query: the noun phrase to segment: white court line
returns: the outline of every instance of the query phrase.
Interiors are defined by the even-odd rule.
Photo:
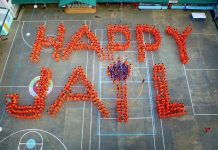
[[[72,87],[82,88],[81,87],[83,88],[85,86],[79,85],[75,86]],[[53,86],[59,88],[65,87],[66,86]]]
[[[121,14],[120,12],[121,17],[120,15],[121,19],[120,17],[121,26],[122,24],[122,20],[123,22],[122,17],[122,4],[120,8],[121,8]],[[124,62],[124,50],[122,53],[122,59]],[[124,36],[121,36],[121,41],[123,41],[122,37]],[[125,40],[124,42],[126,42]]]
[[[0,86],[0,88],[26,88],[30,86],[28,86]]]
[[[145,100],[149,100],[149,98],[145,99],[147,98],[127,98],[130,99],[140,99]],[[117,99],[115,98],[100,98],[103,99]]]
[[[91,150],[91,144],[92,140],[91,142],[92,138],[91,140],[92,136],[92,117],[93,109],[92,111],[93,107],[91,102],[91,108],[90,112],[91,110],[90,115],[90,132],[89,145],[89,150]],[[93,86],[94,84],[94,79],[95,65],[95,53],[94,51],[93,65],[93,70],[92,81]],[[95,37],[96,35],[96,29],[95,31]]]
[[[1,143],[10,137],[21,132],[30,131],[38,131],[49,134],[51,136],[58,140],[62,145],[63,146],[65,150],[67,150],[66,146],[64,144],[58,137],[51,133],[47,131],[40,129],[23,129],[25,130],[21,130],[14,132],[11,134],[2,139],[0,142]]]
[[[141,69],[146,69],[150,67],[140,67],[134,66],[136,67],[132,67],[132,69],[138,68]],[[101,67],[102,68],[109,68],[107,67],[103,67],[105,66]]]
[[[100,122],[100,118],[98,119],[99,127],[98,131],[99,135],[98,134],[99,138],[99,141],[98,150],[100,150],[101,144],[101,135],[100,131],[101,133],[100,128],[101,128],[100,124],[101,126]],[[100,65],[99,69],[100,68],[99,70],[100,74],[99,78],[100,82],[99,86],[100,92],[100,100],[101,98],[101,75],[102,63],[101,61],[99,65]],[[100,42],[101,46],[102,48],[103,31],[102,29],[101,31],[101,44]],[[99,118],[100,116],[98,111],[98,113]]]
[[[51,21],[55,22],[60,21],[58,22],[65,21],[74,21],[81,22],[88,21],[92,21],[90,20],[35,20],[31,21],[20,21],[23,22],[38,22]]]
[[[211,116],[209,115],[214,116],[218,116],[218,114],[193,114],[196,116]]]
[[[133,50],[131,51],[115,51],[115,53],[119,53],[123,52],[130,53],[138,53],[138,51]]]
[[[14,44],[15,38],[17,34],[20,23],[19,21],[14,37],[12,43],[10,47],[10,49],[8,54],[6,60],[3,70],[0,80],[0,84],[1,84],[5,71],[8,61],[10,55],[12,50],[12,48]]]
[[[186,69],[185,67],[185,70],[190,71],[194,70],[199,71],[204,71],[207,70],[205,71],[209,70],[207,71],[212,70],[216,70],[214,71],[218,70],[218,69]]]
[[[19,21],[14,37],[10,48],[7,58],[6,59],[6,60],[3,70],[0,80],[0,85],[2,82],[2,81],[5,71],[9,58],[10,54],[11,54],[12,48],[14,44],[15,38],[16,38],[20,23]],[[6,110],[6,106],[3,107],[3,112],[1,116],[1,122],[3,118]]]
[[[108,29],[95,29],[98,30],[103,30],[104,31]],[[134,29],[128,29],[131,30],[136,30]]]
[[[165,144],[165,140],[163,128],[162,121],[162,119],[160,119],[161,121],[161,126],[162,134],[162,138],[164,150],[165,150],[165,146],[166,148]],[[155,63],[154,60],[153,53],[152,51],[152,55],[153,67]],[[173,99],[172,97],[171,100]],[[177,97],[177,99],[178,99],[178,98]]]
[[[114,42],[125,42],[127,41],[117,40]],[[130,41],[130,43],[136,43],[138,41]],[[108,43],[108,41],[102,41],[102,43]],[[125,50],[125,52],[126,52],[126,51]]]
[[[19,143],[19,145],[26,145],[28,143]],[[41,143],[33,143],[36,145],[44,145]]]
[[[163,128],[162,123],[162,119],[159,120],[161,120],[161,124],[162,136],[163,146],[164,150],[165,150],[166,145],[165,147],[165,141]],[[152,57],[152,61],[154,67],[155,64],[154,57],[153,55],[153,52],[151,53]],[[155,22],[156,18],[155,20],[155,16],[156,15],[152,14],[154,23],[156,24],[156,20]],[[151,44],[151,42],[150,35],[149,33],[149,39]]]
[[[195,111],[193,105],[192,96],[191,95],[189,83],[188,78],[186,72],[185,65],[183,64],[184,71],[186,79],[188,90],[191,102],[193,113],[195,116]]]
[[[155,120],[154,115],[154,110],[153,112],[154,106],[152,100],[153,100],[151,96],[152,91],[151,86],[151,81],[152,81],[149,73],[150,73],[148,64],[149,62],[148,52],[146,52],[147,59],[146,62],[147,72],[147,76],[148,82],[150,79],[150,84],[148,86],[149,93],[149,97],[151,100],[150,99],[151,112],[151,116],[153,113],[152,120],[153,134],[154,148],[156,150],[156,142],[155,135],[154,134],[156,130],[155,122],[154,118]],[[150,33],[149,35],[149,41],[151,44]],[[153,59],[153,57],[151,58]],[[153,62],[155,61],[151,61]],[[149,75],[149,79],[148,77]]]
[[[152,103],[151,100],[152,102],[151,95],[151,86],[149,83],[148,87],[150,100],[151,113],[152,116],[153,112],[153,105],[151,103]],[[152,121],[153,133],[154,149],[156,150],[156,141],[155,143],[156,139],[155,141],[154,129],[155,127],[153,119],[154,121],[154,117],[152,117]],[[148,61],[149,63],[148,58],[149,58],[147,54],[147,53],[146,51],[147,58],[146,62],[146,66],[148,66]],[[149,74],[148,72],[149,72],[147,69],[147,78],[149,82],[150,78],[148,78]]]
[[[82,125],[82,129],[81,133],[82,131],[81,136],[81,150],[83,149],[83,141],[84,127],[84,122],[85,108],[86,103],[84,100],[83,108],[83,112]],[[88,66],[88,52],[87,50],[86,61],[86,74],[87,76]],[[86,19],[85,21],[85,26],[86,24]],[[91,25],[91,21],[89,25],[90,26]]]
[[[142,81],[126,81],[126,83],[142,83]],[[100,83],[113,83],[113,81],[103,81]],[[144,81],[144,83],[147,83],[147,81]]]
[[[39,132],[35,131],[31,131],[27,132],[21,136],[19,141],[17,150],[20,150],[20,146],[19,148],[20,143],[24,136],[30,133],[35,133],[39,135],[41,139],[42,143],[41,141],[42,148],[41,146],[40,150],[44,149],[43,148],[43,140],[44,142],[43,137]],[[35,146],[35,148],[36,148],[36,147]]]
[[[28,88],[30,86],[6,86],[2,85],[4,86],[0,86],[0,88]],[[66,86],[53,86],[56,88],[57,87],[58,88],[62,88]],[[75,87],[80,88],[85,86],[81,86],[77,85],[79,86],[72,86]]]
[[[32,48],[32,47],[25,39],[23,33],[23,31],[24,21],[21,28],[21,35],[24,42],[28,47]],[[44,22],[44,21],[43,20],[43,22]]]
[[[162,140],[164,149],[165,150],[165,141],[164,134],[163,130],[162,119],[160,119],[161,123],[162,136]]]
[[[134,120],[137,119],[135,120],[140,119],[151,119],[153,117],[129,117],[130,120]],[[99,118],[102,120],[116,120],[118,118]]]
[[[198,33],[194,32],[196,33],[192,33],[190,34],[194,34],[207,35],[216,35],[216,34],[204,33]]]

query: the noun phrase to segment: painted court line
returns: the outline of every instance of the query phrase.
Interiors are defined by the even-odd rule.
[[[132,50],[133,51],[127,50],[129,51],[124,51],[125,52],[128,53],[138,53],[138,51]],[[117,51],[116,50],[116,54],[123,53],[123,52],[123,51]]]
[[[195,111],[193,105],[192,96],[191,95],[189,83],[188,78],[186,72],[185,65],[183,64],[184,71],[186,79],[188,89],[191,102],[193,113],[195,116]]]
[[[134,120],[147,119],[151,119],[153,117],[129,117],[130,120]],[[99,118],[102,120],[116,120],[118,118]]]
[[[84,122],[85,108],[86,102],[84,101],[83,109],[83,113],[82,124],[82,129],[81,133],[82,131],[81,136],[81,150],[83,149],[83,140],[84,134],[83,136],[84,132]],[[89,55],[87,54],[89,54],[87,50],[86,61],[86,75],[88,71],[88,62],[89,56],[88,58]],[[91,24],[91,20],[89,23],[89,27]],[[87,24],[85,19],[85,26]]]
[[[164,150],[165,150],[165,146],[166,148],[165,143],[164,131],[162,123],[162,119],[160,119],[161,125],[161,129],[162,135],[161,133],[162,137],[163,146]],[[151,54],[152,54],[152,57],[153,67],[155,63],[153,55],[153,51]],[[170,99],[173,100],[173,98]],[[150,34],[149,33],[149,35],[150,35]]]
[[[103,133],[101,133],[101,136],[132,136],[130,137],[135,136],[154,136],[154,134],[152,133],[143,134],[139,133],[129,134],[122,134],[124,133],[116,134],[112,134],[114,133],[109,134],[105,133],[107,134]]]
[[[127,41],[119,40],[114,41],[117,42],[125,42]],[[130,43],[136,43],[138,41],[130,41]],[[108,41],[102,41],[102,43],[108,43]],[[120,51],[120,52],[124,52],[123,51]],[[126,52],[128,51],[124,51],[125,52]],[[135,44],[135,46],[136,46],[136,45]]]
[[[126,83],[142,83],[142,81],[126,81]],[[102,81],[102,83],[113,83],[113,81]],[[144,81],[144,83],[147,83],[147,81]]]
[[[151,104],[150,102],[151,107],[152,121],[153,130],[153,134],[156,134],[156,128],[155,123],[154,112],[153,108],[154,110],[154,106],[152,97],[153,93],[152,95],[151,83],[149,83],[148,82],[149,87],[148,85],[149,89],[149,93]],[[147,75],[148,81],[149,81],[151,82],[150,73],[149,69],[147,69]],[[156,142],[155,135],[153,135],[154,145],[154,149],[156,150]],[[154,63],[153,52],[151,52],[152,54],[152,65],[153,63],[152,67],[153,69]],[[147,57],[147,61],[146,65],[149,66],[149,57]],[[150,32],[149,35],[149,43],[151,44]],[[147,53],[146,54],[147,56]]]
[[[26,145],[28,143],[19,143],[19,145]],[[41,143],[33,143],[36,145],[44,145]]]
[[[153,134],[154,145],[154,149],[156,150],[156,142],[154,134],[156,134],[156,131],[154,121],[153,105],[152,98],[152,94],[150,82],[150,74],[149,76],[150,72],[149,74],[149,69],[147,69],[147,73],[148,87],[149,92],[150,104],[151,110],[152,120]],[[149,62],[149,57],[147,57],[146,64],[147,67]],[[146,54],[147,56],[147,53]]]
[[[98,150],[100,150],[101,144],[101,134],[100,127],[101,129],[100,122],[100,115],[98,111],[98,127],[99,127],[98,131],[99,137],[99,141]],[[102,62],[100,62],[99,67],[99,86],[100,98],[101,100],[101,74]],[[101,30],[101,44],[100,42],[101,46],[102,47],[103,32],[103,30]]]
[[[95,29],[98,30],[103,30],[104,31],[108,29]],[[128,29],[131,30],[136,30],[134,29]]]
[[[28,88],[30,86],[8,86],[2,85],[4,86],[0,86],[0,88]],[[53,86],[56,88],[62,88],[66,86],[64,86]],[[74,86],[72,87],[82,88],[85,86],[81,86],[77,85],[79,86]]]
[[[218,114],[193,114],[196,116],[218,116]]]
[[[137,99],[144,100],[149,100],[149,98],[127,98],[129,99],[133,99],[133,100]],[[117,99],[115,97],[113,98],[114,97],[108,98],[103,98],[105,97],[101,98],[102,99],[106,99],[104,100],[109,99]]]
[[[24,21],[20,21],[23,22],[39,22],[50,21],[54,21],[54,22],[58,21],[62,22],[63,21],[75,21],[79,22],[92,21],[90,20],[36,20],[28,21],[30,20],[26,20]]]
[[[19,22],[14,36],[12,43],[10,47],[9,53],[8,53],[5,64],[3,70],[0,80],[0,84],[1,84],[5,71],[8,61],[10,55],[12,50],[12,48],[14,44],[15,39],[17,35],[18,30],[20,25],[20,22]]]
[[[66,146],[64,144],[58,137],[51,133],[47,131],[40,129],[23,129],[25,130],[21,130],[14,132],[11,134],[2,139],[0,142],[1,143],[12,136],[19,133],[27,131],[38,131],[49,134],[51,136],[58,140],[62,145],[63,146],[65,150],[67,150]]]
[[[162,123],[162,119],[160,119],[161,123],[161,127],[162,135],[163,146],[164,150],[165,150],[165,146],[166,148],[165,144],[164,131]],[[152,55],[152,61],[154,67],[155,64],[155,60],[154,59],[153,52],[151,53]],[[152,16],[153,16],[153,20],[156,25],[155,17],[154,13]],[[150,37],[150,33],[149,36],[149,40],[151,41]]]
[[[206,70],[210,71],[208,70],[213,70],[217,71],[218,69],[186,69],[185,67],[185,70],[190,71],[194,70],[192,71],[196,70],[197,71],[208,71]]]
[[[194,32],[196,33],[192,33],[190,34],[194,34],[205,35],[216,35],[216,34],[204,33],[198,33]]]
[[[21,141],[25,135],[28,135],[30,133],[34,133],[39,135],[41,139],[41,145],[42,145],[41,149],[43,149],[43,141],[44,141],[43,137],[39,132],[35,131],[29,131],[27,132],[20,137],[20,140],[19,140],[17,149],[20,150],[19,146],[21,143]],[[37,144],[36,143],[36,145],[37,145]],[[38,145],[39,145],[39,144],[38,143]],[[35,146],[35,148],[36,148],[36,147]]]
[[[19,21],[19,23],[16,30],[12,43],[7,57],[6,60],[3,70],[0,80],[0,85],[2,82],[2,81],[5,71],[9,58],[12,50],[12,48],[14,44],[15,38],[16,38],[20,23]],[[5,113],[6,107],[7,106],[4,106],[2,116],[1,114],[0,125],[2,122],[2,120]]]
[[[164,150],[165,150],[165,141],[163,128],[162,121],[162,119],[160,119],[161,125],[162,135],[162,139]]]
[[[133,100],[137,99],[142,100],[149,100],[151,98],[146,98],[138,97],[140,98],[133,97],[129,97],[131,98],[127,98],[131,100],[132,99]],[[110,97],[112,98],[107,97],[103,98],[105,97],[102,98],[101,96],[101,99],[108,100],[112,99],[110,100],[117,99],[114,97]]]
[[[91,102],[90,118],[90,131],[89,144],[89,150],[91,150],[91,146],[92,134],[92,115],[93,107]],[[92,80],[92,84],[94,84],[94,80],[95,76],[94,74],[95,70],[95,54],[94,52],[93,65],[93,69]],[[96,34],[96,29],[95,31],[95,36]]]
[[[135,68],[140,69],[146,69],[150,67],[139,67],[135,66],[133,67],[131,68],[133,69],[137,69]],[[100,68],[109,68],[104,66],[102,67]]]

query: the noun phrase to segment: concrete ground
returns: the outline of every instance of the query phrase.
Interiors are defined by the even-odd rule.
[[[215,150],[218,146],[218,82],[217,78],[218,74],[218,34],[209,12],[205,12],[208,18],[204,21],[192,20],[190,17],[191,11],[182,11],[154,10],[139,11],[129,6],[111,6],[108,8],[104,6],[98,6],[96,14],[80,15],[67,15],[61,9],[51,5],[46,10],[41,8],[33,9],[29,6],[22,7],[19,18],[12,25],[8,41],[0,42],[0,125],[3,129],[0,133],[0,150],[12,150],[16,149],[21,150],[31,149],[31,140],[35,140],[36,144],[32,149],[57,150],[75,150],[79,149],[88,150],[110,150],[115,149],[124,150],[154,150]],[[126,124],[118,124],[115,119],[116,115],[115,104],[115,95],[114,86],[106,74],[106,66],[112,62],[104,61],[100,61],[95,53],[91,51],[76,52],[72,54],[70,60],[55,63],[51,56],[52,49],[44,49],[39,64],[32,64],[29,60],[29,56],[35,37],[38,24],[46,24],[47,30],[47,35],[56,35],[56,31],[57,25],[62,22],[66,25],[66,31],[65,42],[69,41],[72,34],[83,24],[88,24],[96,35],[104,49],[107,43],[107,24],[127,24],[131,29],[131,47],[126,53],[119,52],[114,56],[126,59],[133,64],[132,76],[127,81],[128,85],[129,111],[130,121]],[[111,115],[109,119],[102,119],[95,106],[88,102],[66,102],[58,114],[56,118],[51,118],[45,110],[41,119],[33,120],[22,120],[16,119],[8,115],[5,111],[5,105],[4,98],[6,93],[12,93],[19,92],[21,99],[19,104],[32,104],[33,98],[29,93],[29,84],[32,79],[39,75],[40,69],[43,66],[51,68],[53,72],[53,77],[54,87],[46,100],[46,109],[48,109],[60,92],[70,75],[73,68],[81,65],[87,74],[89,80],[93,83],[95,88],[104,104],[110,111]],[[164,119],[159,119],[156,114],[155,93],[152,80],[152,66],[156,63],[164,63],[166,67],[168,84],[171,100],[172,103],[177,101],[185,103],[187,115],[178,118]],[[160,30],[162,37],[161,48],[156,52],[152,53],[148,53],[145,63],[137,63],[137,53],[135,31],[134,31],[136,24],[149,24],[154,25]],[[190,61],[187,65],[182,65],[179,60],[177,47],[174,40],[170,37],[164,34],[164,29],[168,24],[182,31],[188,25],[193,26],[193,32],[187,40],[187,48]],[[73,90],[82,92],[84,88],[78,84]],[[152,42],[153,38],[149,35],[145,35],[146,42]],[[208,127],[212,129],[210,133],[204,133],[204,127]],[[145,84],[141,83],[142,79],[145,79]],[[25,35],[30,32],[30,36]],[[123,37],[119,37],[121,41]]]

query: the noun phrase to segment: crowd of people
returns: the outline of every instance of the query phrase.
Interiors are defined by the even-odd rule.
[[[87,25],[82,25],[77,32],[73,35],[68,43],[67,42],[64,48],[63,45],[65,34],[65,27],[63,23],[60,23],[58,26],[57,33],[57,37],[49,36],[45,36],[46,29],[45,25],[39,25],[36,35],[36,37],[35,41],[33,45],[32,51],[30,55],[30,61],[34,63],[38,63],[40,58],[40,54],[41,54],[43,48],[53,47],[54,49],[52,56],[55,61],[57,62],[62,59],[63,60],[69,59],[72,52],[80,50],[93,50],[97,53],[98,57],[102,60],[106,59],[106,57],[102,49],[98,40],[95,35],[89,28]],[[81,40],[85,35],[88,39],[88,43],[87,43]]]
[[[123,83],[117,83],[116,86],[116,91],[117,95],[116,98],[116,102],[117,118],[117,122],[126,122],[124,123],[128,122],[128,117],[129,119],[128,112],[128,105],[127,90],[127,85],[125,82],[123,86]]]
[[[33,45],[32,50],[30,56],[30,61],[33,63],[38,63],[39,61],[40,56],[42,49],[42,44],[44,41],[45,37],[45,33],[46,29],[45,25],[40,24],[37,31],[35,41]]]
[[[136,27],[136,37],[138,52],[138,61],[140,62],[144,62],[146,55],[145,56],[145,51],[155,51],[159,49],[161,42],[161,36],[159,30],[154,27],[155,26],[145,24],[145,25],[138,24]],[[145,43],[144,36],[144,32],[146,32],[153,35],[154,39],[154,43],[151,43],[151,41],[149,41]]]
[[[51,78],[52,78],[52,74],[51,70],[44,68],[42,68],[41,71],[40,79],[37,86],[36,91],[37,96],[34,97],[34,101],[33,105],[28,105],[20,106],[19,103],[19,94],[7,94],[5,99],[6,101],[6,110],[11,116],[22,119],[35,119],[41,117],[41,113],[44,111],[45,105],[45,100],[47,96],[47,93]]]
[[[118,58],[117,62],[112,62],[114,63],[109,65],[107,70],[107,74],[111,79],[113,82],[118,81],[118,82],[122,81],[126,81],[130,74],[131,70],[131,64],[129,64],[127,60],[122,63],[119,57]]]
[[[68,79],[67,83],[66,83],[64,88],[49,109],[48,113],[52,116],[56,116],[56,115],[59,111],[63,105],[65,101],[91,101],[97,108],[102,116],[102,117],[107,118],[109,117],[109,112],[98,97],[97,93],[94,89],[93,85],[90,83],[85,74],[81,66],[77,67],[78,68],[73,69],[71,76]],[[81,81],[85,88],[87,93],[86,94],[74,93],[71,88],[74,85],[79,81]]]
[[[167,34],[175,39],[179,52],[181,62],[183,63],[181,64],[187,64],[189,60],[188,53],[187,55],[186,43],[188,36],[191,34],[192,30],[191,26],[187,26],[185,30],[180,34],[179,33],[176,29],[170,26],[167,26],[165,30],[166,34]]]
[[[185,107],[183,103],[171,103],[169,94],[168,87],[166,79],[166,73],[164,64],[155,64],[153,70],[153,75],[154,87],[156,91],[156,100],[157,110],[159,118],[166,118],[178,116],[182,116],[182,115],[186,114],[186,112]]]
[[[120,122],[128,122],[128,105],[127,90],[127,86],[126,81],[130,74],[131,70],[131,66],[128,62],[127,60],[122,63],[119,57],[117,61],[118,62],[112,62],[114,63],[109,65],[111,66],[108,66],[107,73],[108,75],[116,86],[116,94],[117,92],[116,99],[116,103],[117,117],[117,121]]]
[[[130,46],[131,37],[129,27],[126,25],[118,25],[114,24],[114,25],[109,24],[107,27],[108,43],[107,47],[108,51],[108,60],[113,60],[113,53],[116,51],[126,51]],[[125,38],[125,43],[122,42],[124,41],[115,42],[115,37],[117,33],[121,33]]]
[[[93,50],[97,53],[98,57],[102,60],[106,59],[105,55],[102,48],[101,47],[99,42],[95,35],[90,29],[87,25],[82,25],[78,31],[73,35],[70,41],[71,42],[68,42],[63,50],[63,57],[65,58],[69,58],[70,54],[74,51],[79,50]],[[85,35],[89,41],[89,43],[88,44],[82,41],[82,39]]]

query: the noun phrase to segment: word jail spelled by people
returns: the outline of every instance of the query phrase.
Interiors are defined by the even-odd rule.
[[[40,56],[43,48],[53,47],[52,58],[57,62],[69,59],[72,53],[79,50],[88,50],[95,51],[100,60],[113,60],[115,56],[113,56],[116,51],[125,51],[131,46],[131,36],[129,27],[126,25],[113,25],[109,24],[107,28],[108,32],[107,31],[108,38],[107,51],[104,51],[100,44],[100,43],[96,36],[87,25],[82,25],[78,30],[71,38],[69,42],[64,46],[64,41],[66,29],[63,23],[59,23],[57,30],[57,36],[45,36],[46,29],[46,25],[39,25],[36,36],[29,59],[33,63],[38,63],[40,60]],[[74,102],[83,101],[90,101],[96,106],[102,117],[107,118],[110,116],[108,109],[104,106],[104,102],[99,99],[94,87],[88,79],[82,67],[78,66],[72,70],[72,73],[64,87],[58,96],[48,110],[48,114],[53,117],[55,117],[65,102],[66,101]],[[6,94],[5,100],[6,102],[6,110],[8,114],[16,118],[23,119],[33,119],[40,118],[45,108],[45,102],[50,81],[52,78],[52,70],[43,67],[41,70],[40,80],[36,89],[36,95],[34,99],[33,105],[29,105],[19,106],[19,94],[16,93],[12,94]],[[177,117],[186,114],[185,107],[183,103],[170,102],[170,100],[166,78],[166,72],[164,64],[155,64],[153,68],[153,81],[156,92],[156,97],[157,111],[159,118]],[[129,64],[127,60],[123,62],[118,57],[117,61],[107,67],[107,74],[111,79],[115,86],[117,96],[116,99],[117,121],[120,122],[128,122],[128,108],[127,85],[127,80],[131,72],[131,64]],[[135,31],[136,35],[136,40],[138,52],[138,63],[142,62],[146,59],[145,52],[156,51],[160,48],[161,44],[162,38],[158,29],[151,25],[137,24]],[[179,50],[180,60],[182,64],[187,64],[189,60],[186,45],[187,38],[192,33],[192,29],[189,25],[181,34],[174,28],[169,26],[164,31],[175,39],[177,46]],[[72,87],[80,81],[85,88],[86,93],[82,94],[73,92]],[[153,35],[154,42],[145,42],[144,37],[144,32]],[[117,33],[123,34],[126,42],[116,42],[116,38]],[[88,42],[81,41],[85,37],[87,38]]]

